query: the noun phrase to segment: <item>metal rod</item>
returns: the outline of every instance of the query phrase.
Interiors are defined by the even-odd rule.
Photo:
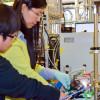
[[[94,14],[94,36],[93,43],[93,47],[98,47],[98,14]],[[94,54],[94,77],[95,83],[99,84],[98,83],[98,53],[94,53],[93,56]],[[94,95],[95,100],[97,100],[98,96],[98,90],[94,85],[95,91],[95,97]]]
[[[93,7],[92,3],[93,5],[92,0],[89,0],[89,22],[92,22],[93,21],[93,17],[92,13],[93,11],[92,10],[92,5]]]

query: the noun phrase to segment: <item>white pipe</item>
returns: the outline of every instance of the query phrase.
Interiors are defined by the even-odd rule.
[[[87,0],[84,0],[84,20],[86,20],[87,22],[88,18],[88,5],[89,7],[88,2]],[[86,15],[87,15],[87,16],[86,17]]]
[[[79,11],[79,0],[75,0],[75,19],[76,21],[80,20]]]

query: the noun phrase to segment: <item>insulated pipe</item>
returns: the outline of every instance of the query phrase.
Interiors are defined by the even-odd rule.
[[[75,19],[76,21],[80,20],[79,11],[79,0],[75,0]]]
[[[87,4],[87,0],[84,0],[84,20],[86,20],[86,12]]]
[[[86,20],[87,22],[88,18],[88,14],[89,16],[88,11],[88,0],[84,0],[84,20]]]
[[[62,0],[58,0],[58,15],[62,15]]]

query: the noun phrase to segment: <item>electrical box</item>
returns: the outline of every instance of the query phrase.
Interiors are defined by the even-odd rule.
[[[60,55],[60,69],[63,73],[64,71],[64,69],[66,65],[70,65],[68,66],[72,69],[70,70],[73,71],[80,70],[81,69],[83,64],[86,64],[87,68],[87,71],[85,72],[89,72],[93,71],[93,54],[88,53],[91,51],[90,48],[93,47],[93,32],[87,33],[88,32],[84,32],[82,33],[61,33],[60,36],[60,49],[62,49],[62,51]],[[100,54],[98,54],[99,56],[98,60],[99,66],[99,74],[100,72]],[[99,35],[99,39],[98,46],[100,46],[100,32]]]

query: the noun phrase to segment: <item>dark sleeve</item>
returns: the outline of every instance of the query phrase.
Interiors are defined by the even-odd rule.
[[[39,100],[59,100],[60,95],[60,91],[52,87],[43,85],[35,79],[28,78],[24,75],[19,74],[18,71],[15,70],[9,62],[10,61],[8,61],[0,56],[0,94],[2,94],[15,98],[19,97],[22,98],[30,99]]]

